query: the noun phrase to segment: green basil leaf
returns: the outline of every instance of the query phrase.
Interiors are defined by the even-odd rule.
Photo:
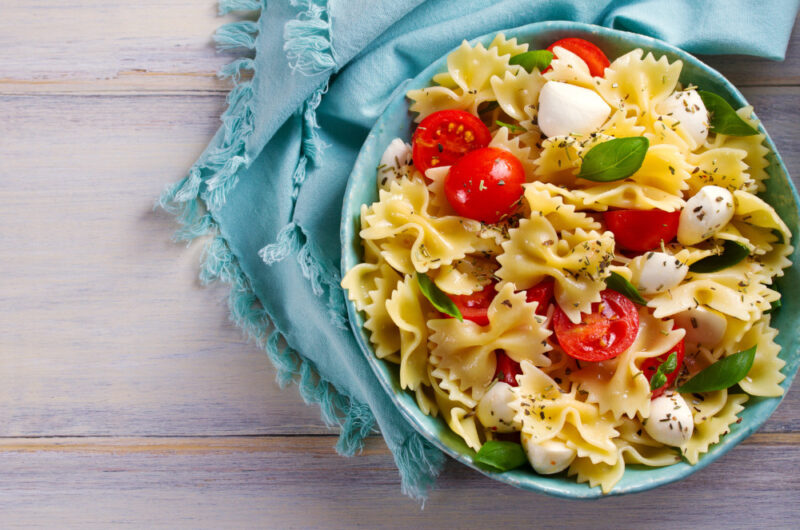
[[[776,236],[777,239],[775,243],[778,244],[783,244],[785,243],[785,239],[782,231],[781,231],[777,229],[771,229],[771,233]]]
[[[737,264],[747,257],[750,252],[747,246],[734,241],[725,240],[722,254],[709,256],[694,263],[689,267],[690,272],[699,273],[707,273],[719,271]]]
[[[628,137],[624,138],[616,138],[596,145],[589,150],[584,156],[578,177],[595,182],[609,182],[624,179],[635,173],[642,165],[649,146],[649,140],[645,137]]]
[[[674,352],[669,355],[667,359],[659,365],[651,380],[650,387],[651,390],[655,390],[663,386],[667,383],[667,374],[670,374],[676,370],[677,366],[677,354]]]
[[[502,471],[507,471],[524,465],[527,461],[526,455],[521,445],[517,443],[504,441],[487,441],[480,449],[474,458],[477,462],[482,463]]]
[[[611,272],[610,276],[606,280],[606,286],[610,289],[615,291],[625,296],[634,302],[641,305],[646,305],[647,301],[642,296],[634,285],[622,276],[615,272]]]
[[[772,313],[776,311],[781,308],[782,304],[781,299],[780,299],[770,302],[770,306],[771,306],[769,310],[765,311],[765,313]]]
[[[681,393],[690,393],[707,392],[726,389],[737,383],[747,375],[753,364],[756,352],[756,345],[750,348],[719,360],[701,371],[677,390]]]
[[[667,383],[667,379],[665,375],[661,372],[657,371],[653,376],[650,382],[650,390],[653,391],[663,386]]]
[[[714,93],[706,91],[697,91],[709,113],[709,125],[711,130],[716,133],[734,136],[746,136],[758,134],[758,130],[753,127],[740,117],[729,103],[722,97]]]
[[[495,123],[499,126],[508,128],[511,132],[524,132],[527,130],[526,129],[520,126],[513,124],[506,123],[499,120],[495,120],[497,121]]]
[[[417,281],[421,291],[437,310],[450,316],[454,317],[463,322],[463,317],[460,311],[453,301],[424,273],[417,272]]]
[[[663,373],[668,374],[674,372],[677,367],[677,354],[674,352],[669,355],[667,359],[660,367],[663,371]]]
[[[544,49],[542,50],[535,50],[522,53],[514,56],[509,60],[509,64],[522,66],[528,73],[532,72],[534,68],[542,72],[549,66],[554,56],[549,50]]]

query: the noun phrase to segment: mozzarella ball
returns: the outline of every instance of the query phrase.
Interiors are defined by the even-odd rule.
[[[694,245],[710,237],[722,228],[732,219],[734,212],[734,203],[732,194],[727,189],[717,186],[710,185],[704,187],[694,196],[688,200],[680,215],[677,239],[683,245]]]
[[[523,432],[521,435],[521,441],[528,459],[535,471],[539,474],[545,475],[557,473],[567,468],[576,457],[576,450],[567,446],[565,442],[554,439],[546,440],[538,443],[533,441],[531,435]]]
[[[395,138],[387,147],[381,158],[377,176],[379,185],[382,189],[389,189],[391,182],[411,174],[412,156],[412,147],[400,138]]]
[[[645,294],[654,294],[677,286],[685,277],[689,270],[687,265],[671,255],[663,252],[648,252],[639,259],[638,263],[639,267],[634,276],[638,289]]]
[[[706,141],[708,135],[709,119],[709,114],[700,96],[697,91],[692,89],[673,93],[665,100],[659,103],[656,107],[656,112],[663,115],[668,115],[680,122],[684,129],[695,142],[697,147],[701,145]]]
[[[674,322],[676,327],[680,327],[686,330],[685,342],[694,344],[708,348],[712,348],[718,344],[723,338],[727,328],[727,319],[721,314],[714,310],[699,306],[673,315]]]
[[[499,381],[494,383],[480,400],[476,409],[476,415],[481,424],[489,430],[495,432],[514,432],[521,430],[521,423],[514,421],[515,411],[510,405],[516,398],[513,388],[509,384]]]
[[[679,393],[667,393],[652,400],[650,404],[650,415],[644,426],[645,431],[656,441],[666,445],[678,447],[684,446],[692,436],[694,423],[692,412]]]
[[[538,124],[541,130],[547,137],[562,136],[572,133],[583,135],[597,131],[603,124],[610,114],[611,110],[609,106],[596,92],[582,87],[554,81],[545,83],[539,95]]]

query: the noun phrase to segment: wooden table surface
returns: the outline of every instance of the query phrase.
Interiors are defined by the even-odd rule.
[[[150,0],[96,1],[2,0],[0,23],[0,453],[0,526],[106,526],[231,527],[456,527],[577,525],[779,527],[795,526],[800,515],[800,384],[795,387],[761,430],[722,459],[684,481],[642,494],[577,503],[536,495],[493,482],[450,461],[424,510],[400,494],[398,475],[383,441],[375,437],[359,457],[343,458],[334,452],[335,435],[323,426],[317,408],[304,405],[295,387],[279,390],[268,358],[227,320],[224,287],[201,288],[196,280],[200,246],[186,248],[170,242],[173,220],[151,208],[162,187],[182,177],[217,128],[228,86],[214,72],[234,56],[215,52],[209,36],[220,23],[213,0]],[[743,57],[707,58],[745,92],[775,140],[792,174],[800,175],[800,37],[796,33],[784,64]]]

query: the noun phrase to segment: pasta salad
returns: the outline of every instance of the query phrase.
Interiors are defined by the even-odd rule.
[[[376,172],[379,201],[361,208],[362,261],[346,273],[342,283],[364,320],[376,357],[399,365],[399,380],[425,414],[438,416],[476,452],[475,460],[500,472],[529,464],[537,474],[564,473],[608,493],[620,479],[628,463],[657,467],[684,461],[693,464],[730,429],[749,396],[780,396],[783,366],[770,317],[781,301],[772,281],[790,264],[791,232],[772,207],[758,196],[767,178],[767,151],[750,107],[734,110],[722,96],[679,83],[682,63],[636,49],[610,62],[597,46],[580,38],[561,39],[542,51],[498,34],[488,47],[465,42],[447,57],[447,70],[433,77],[433,86],[407,92],[417,125],[410,144],[398,137],[387,146]]]

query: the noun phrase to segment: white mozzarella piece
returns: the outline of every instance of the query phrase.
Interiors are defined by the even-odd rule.
[[[685,445],[692,436],[694,423],[691,410],[679,393],[666,393],[650,401],[650,415],[644,426],[645,431],[656,441],[671,446],[680,447]]]
[[[379,186],[383,189],[389,189],[391,182],[412,174],[412,147],[400,138],[395,138],[387,147],[381,158],[377,176]]]
[[[549,81],[542,88],[539,96],[538,123],[541,130],[547,137],[562,136],[572,133],[583,135],[597,131],[603,124],[610,114],[611,110],[608,104],[594,91],[581,87],[561,82]]]
[[[489,430],[495,432],[514,432],[521,430],[521,423],[514,421],[515,411],[510,405],[516,398],[513,388],[509,384],[499,381],[494,383],[480,400],[476,409],[476,415],[481,424]]]
[[[734,203],[732,194],[727,189],[717,186],[710,185],[704,187],[694,196],[688,200],[680,216],[677,238],[682,245],[694,245],[710,237],[726,225],[732,218],[734,214]]]
[[[727,320],[723,315],[713,310],[700,306],[673,315],[674,322],[676,327],[680,327],[686,330],[685,342],[708,348],[712,348],[718,344],[723,338],[727,328]]]
[[[697,147],[705,143],[708,135],[709,121],[709,114],[697,90],[691,90],[679,91],[672,94],[666,99],[656,106],[656,112],[662,115],[668,115],[679,121],[682,126],[695,142]]]
[[[538,443],[533,441],[531,435],[523,432],[521,435],[522,444],[529,461],[536,472],[543,475],[553,474],[562,471],[568,467],[576,457],[576,450],[567,446],[565,442],[554,439],[546,440]]]
[[[652,294],[673,288],[679,284],[685,277],[689,270],[687,265],[671,255],[663,252],[648,252],[641,258],[640,265],[636,279],[638,289],[645,294]]]

